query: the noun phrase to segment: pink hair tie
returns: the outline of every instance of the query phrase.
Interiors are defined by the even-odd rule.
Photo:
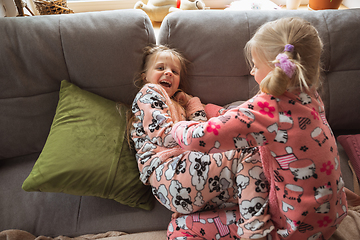
[[[295,62],[294,64],[285,53],[281,53],[277,55],[276,60],[278,60],[278,63],[274,63],[276,67],[280,67],[286,75],[290,78],[294,75],[296,68]],[[294,46],[290,44],[286,44],[288,45],[285,45],[284,52],[293,52],[294,48]]]

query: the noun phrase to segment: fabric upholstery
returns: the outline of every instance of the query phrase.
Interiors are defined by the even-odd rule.
[[[0,42],[0,64],[1,68],[0,75],[1,82],[0,101],[1,110],[0,123],[0,131],[3,135],[0,139],[0,160],[25,155],[31,153],[40,152],[45,143],[56,107],[61,81],[65,79],[84,89],[114,101],[130,104],[136,92],[133,80],[141,65],[142,49],[149,44],[155,43],[155,35],[150,21],[146,14],[140,10],[121,10],[117,11],[85,13],[62,15],[38,16],[27,18],[0,18],[0,32],[3,33]]]

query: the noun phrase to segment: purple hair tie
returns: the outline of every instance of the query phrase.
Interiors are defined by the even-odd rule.
[[[284,52],[293,52],[294,48],[295,47],[291,44],[286,44],[284,50]]]
[[[295,63],[289,60],[288,56],[284,53],[281,53],[277,55],[276,60],[278,60],[277,64],[276,62],[275,65],[276,67],[280,67],[286,75],[290,78],[292,78],[293,74],[295,73],[296,67]]]

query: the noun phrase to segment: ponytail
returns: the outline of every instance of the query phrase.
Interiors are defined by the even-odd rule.
[[[265,93],[268,93],[275,96],[279,96],[281,95],[287,90],[289,82],[289,78],[280,67],[275,67],[275,69],[271,72],[261,81],[260,86],[260,90]]]
[[[259,28],[255,34],[245,46],[245,52],[248,62],[252,67],[252,53],[256,54],[262,61],[266,62],[273,70],[260,82],[260,91],[276,96],[280,96],[286,91],[309,91],[317,89],[320,85],[320,58],[323,46],[316,29],[308,22],[300,18],[284,18],[275,21],[266,23]]]

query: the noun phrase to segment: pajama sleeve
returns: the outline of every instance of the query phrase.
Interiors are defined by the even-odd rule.
[[[209,118],[216,117],[220,116],[223,111],[224,110],[226,110],[222,107],[214,104],[207,104],[205,107],[206,116]]]
[[[136,119],[136,120],[133,124],[132,138],[137,152],[136,156],[140,173],[140,179],[145,184],[149,184],[150,177],[156,169],[156,166],[158,166],[171,157],[182,154],[184,150],[180,148],[171,135],[170,131],[174,123],[185,119],[185,112],[180,105],[173,103],[165,91],[161,86],[154,84],[146,84],[138,93],[133,101],[132,110]],[[196,106],[199,106],[203,109],[199,99],[194,99],[189,105],[191,109],[197,109]]]
[[[204,152],[208,152],[214,148],[223,151],[234,149],[242,149],[246,148],[266,145],[274,140],[276,133],[267,130],[271,126],[275,128],[278,125],[279,115],[276,99],[266,94],[262,94],[244,103],[238,107],[227,111],[221,116],[210,118],[207,122],[201,123],[192,121],[186,122],[179,122],[174,125],[172,129],[172,134],[174,138],[181,147],[186,150],[191,150]]]
[[[186,116],[188,120],[199,121],[203,122],[208,120],[205,112],[205,110],[199,98],[198,97],[194,97],[190,99],[186,105]]]
[[[156,85],[147,84],[140,90],[135,99],[133,103],[132,110],[134,114],[138,121],[138,126],[135,126],[135,129],[139,136],[140,137],[145,137],[146,134],[150,139],[158,138],[161,137],[161,138],[165,137],[171,128],[174,120],[182,120],[182,118],[176,114],[172,113],[176,111],[172,105],[169,97],[165,94],[163,89]],[[141,125],[142,129],[136,129],[136,127],[140,127]]]

